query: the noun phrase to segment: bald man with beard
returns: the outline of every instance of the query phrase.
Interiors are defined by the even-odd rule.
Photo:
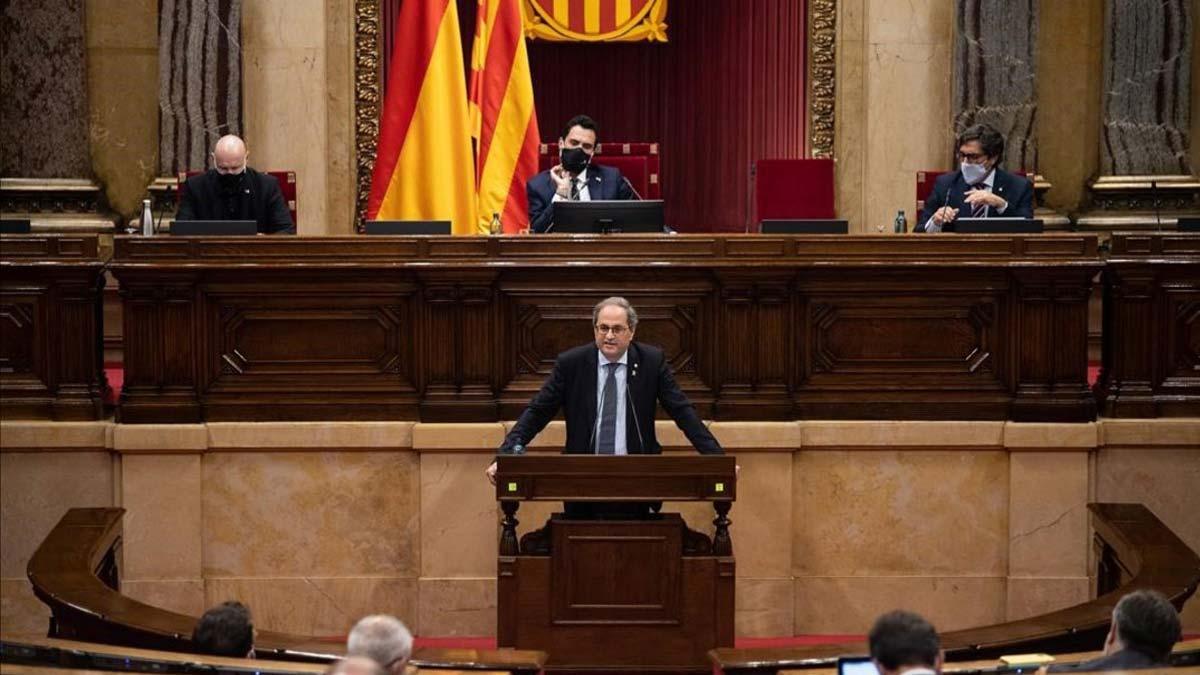
[[[295,227],[277,180],[272,176],[257,171],[247,165],[248,151],[243,139],[233,135],[226,135],[218,140],[211,154],[213,167],[204,173],[189,178],[186,182],[175,220],[232,220],[255,221],[260,234],[295,234]]]

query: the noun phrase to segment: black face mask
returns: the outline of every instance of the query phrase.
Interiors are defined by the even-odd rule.
[[[577,174],[581,173],[586,169],[590,162],[591,156],[581,148],[563,148],[560,152],[560,160],[563,167],[569,172],[573,174]]]

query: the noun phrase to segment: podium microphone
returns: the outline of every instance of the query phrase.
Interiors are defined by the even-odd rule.
[[[622,174],[622,179],[629,188],[638,201],[645,200],[636,189],[628,178]]]

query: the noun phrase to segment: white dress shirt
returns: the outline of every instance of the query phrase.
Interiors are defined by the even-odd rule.
[[[615,368],[616,394],[617,407],[616,416],[615,442],[614,446],[616,455],[628,455],[626,439],[626,381],[628,366],[628,352],[626,351],[616,363],[622,364]],[[597,395],[597,417],[595,422],[593,452],[598,447],[599,439],[599,427],[603,414],[603,392],[608,373],[607,363],[611,363],[608,358],[598,349]]]
[[[925,228],[925,233],[936,233],[942,231],[943,226],[937,223],[932,216],[926,223]],[[990,192],[993,191],[993,187],[995,175],[995,168],[983,179],[984,189]],[[1008,204],[1005,202],[1004,206],[995,210],[995,215],[1002,215],[1007,209]],[[992,214],[988,213],[993,210],[991,206],[987,206],[982,217],[987,217]],[[970,209],[969,204],[964,204],[963,208]]]
[[[573,178],[574,182],[578,187],[578,201],[590,201],[591,199],[588,187],[588,173],[586,170]],[[569,197],[564,197],[556,192],[552,198],[552,202],[569,201]]]

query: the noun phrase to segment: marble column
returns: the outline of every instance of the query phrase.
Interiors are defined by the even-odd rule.
[[[5,149],[0,155],[0,175],[7,177],[36,178],[79,178],[91,176],[88,141],[84,0],[6,0],[0,30],[0,88],[5,93],[0,98],[0,145]]]
[[[1107,0],[1105,15],[1105,48],[1101,169],[1102,175],[1122,176],[1141,175],[1191,175],[1189,154],[1191,53],[1193,49],[1191,2],[1187,0]]]
[[[953,90],[954,104],[954,129],[956,133],[974,124],[986,123],[1000,131],[1006,138],[1006,167],[1034,173],[1037,167],[1037,148],[1034,122],[1037,110],[1036,85],[1038,14],[1038,0],[957,0]]]
[[[1200,181],[1195,177],[1191,159],[1192,53],[1195,48],[1192,23],[1196,5],[1190,0],[1107,0],[1105,4],[1100,155],[1100,176],[1090,186],[1093,210],[1078,221],[1086,227],[1172,227],[1178,216],[1200,214]]]
[[[242,0],[159,0],[159,96],[160,106],[159,171],[167,177],[182,171],[204,169],[211,146],[223,134],[243,134],[242,109],[242,54],[241,31]]]

